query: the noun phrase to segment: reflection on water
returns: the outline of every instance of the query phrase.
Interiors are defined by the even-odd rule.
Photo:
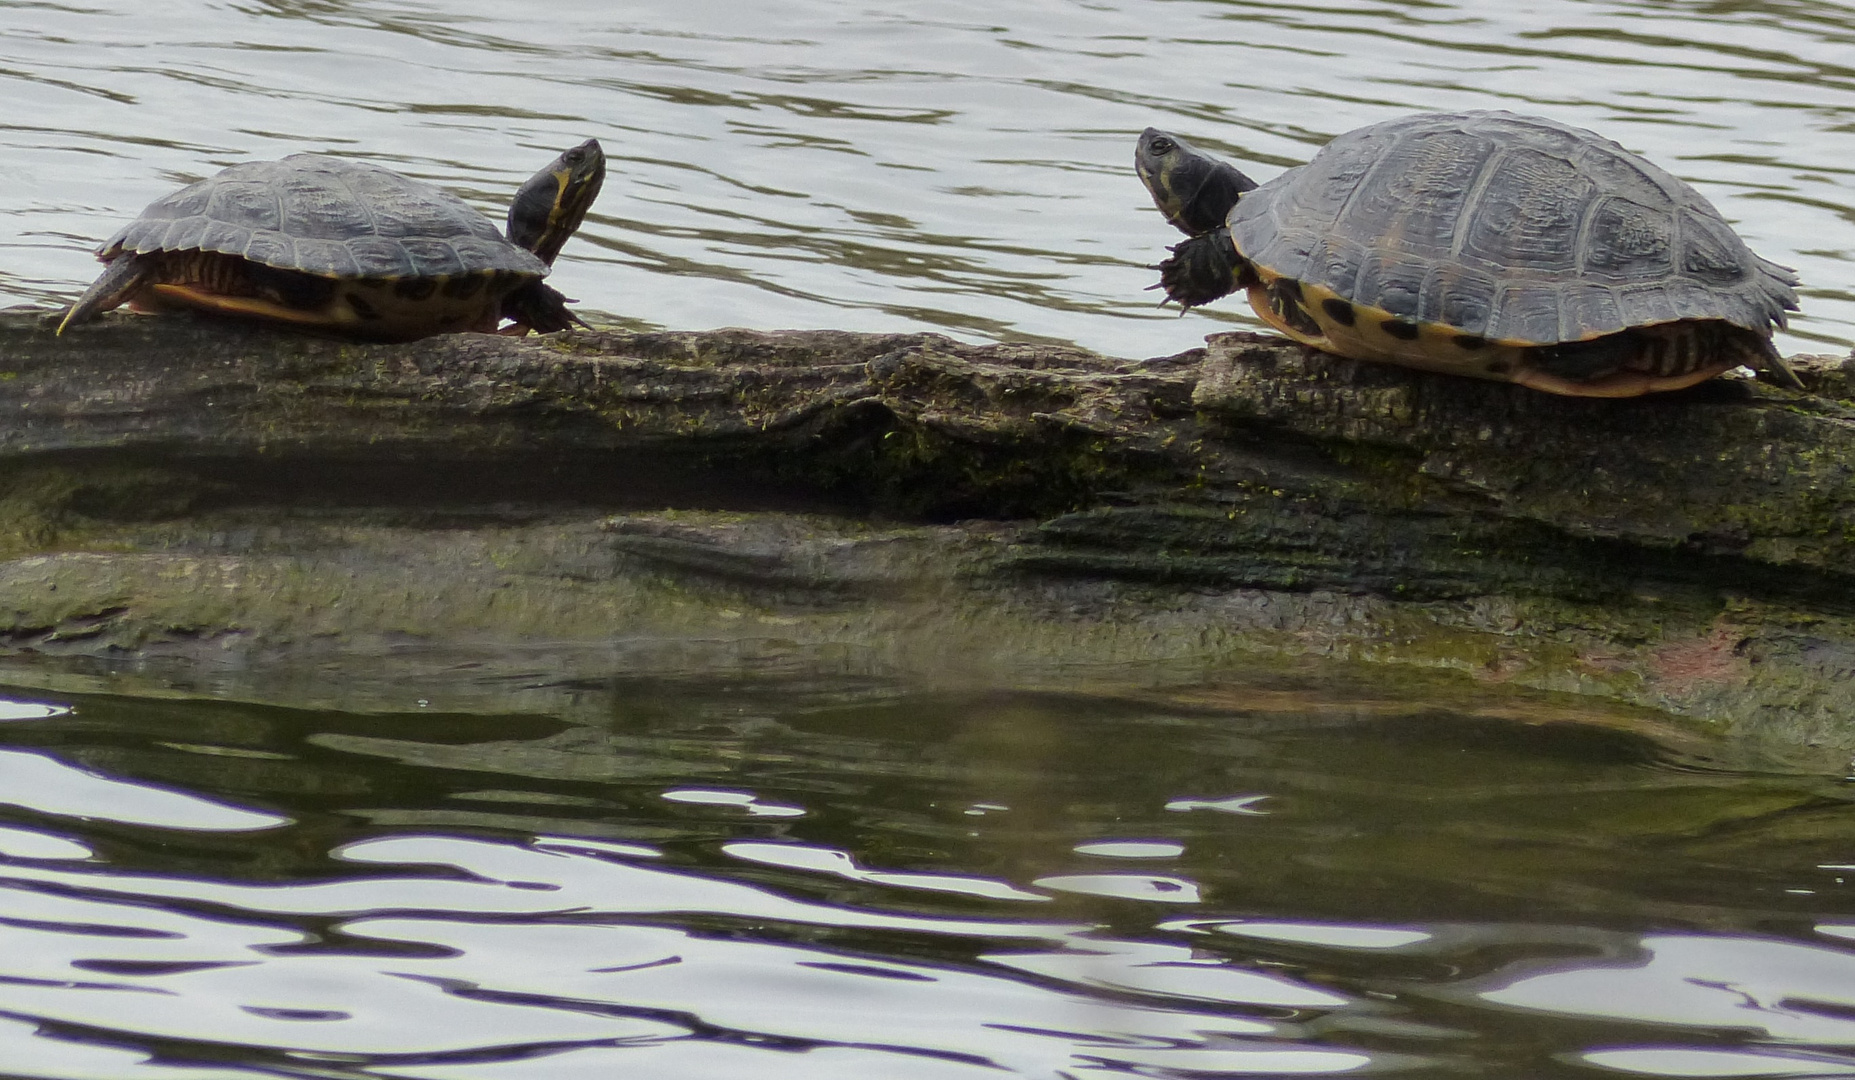
[[[1384,720],[1322,700],[1246,713],[1240,696],[1172,707],[1081,697],[922,697],[887,689],[620,686],[603,725],[539,716],[366,717],[115,699],[0,701],[0,1070],[31,1078],[490,1077],[886,1078],[1297,1075],[1381,1069],[1510,1077],[1855,1075],[1855,825],[1844,790],[1683,767],[1622,736],[1449,717]],[[558,265],[559,287],[626,326],[938,329],[979,338],[1065,340],[1128,357],[1174,352],[1245,316],[1235,304],[1181,319],[1152,307],[1150,264],[1172,238],[1130,171],[1132,136],[1148,124],[1177,129],[1269,176],[1342,131],[1412,109],[1498,107],[1545,113],[1610,134],[1698,185],[1764,255],[1801,270],[1806,311],[1786,349],[1855,342],[1855,11],[1809,0],[1294,4],[1208,0],[903,4],[402,0],[193,4],[0,0],[0,303],[66,300],[96,273],[88,249],[158,194],[236,161],[320,149],[382,162],[451,188],[497,216],[519,182],[560,148],[597,135],[613,158],[602,202]]]
[[[1812,781],[1701,771],[1627,735],[1435,713],[1389,720],[1301,690],[1297,710],[1275,694],[1265,712],[1073,696],[917,694],[868,686],[625,685],[610,687],[602,723],[529,716],[360,716],[98,697],[52,703],[26,694],[0,708],[5,760],[45,763],[9,772],[0,830],[0,1056],[9,1074],[36,1078],[255,1077],[998,1077],[1325,1075],[1376,1069],[1495,1077],[1855,1075],[1855,822],[1846,790]]]
[[[1497,107],[1544,113],[1609,134],[1698,185],[1763,255],[1801,270],[1805,312],[1783,347],[1818,351],[1855,342],[1855,10],[1810,0],[1547,0],[1533,4],[1351,0],[1313,6],[1241,0],[901,4],[644,2],[621,5],[566,0],[538,9],[481,0],[338,0],[192,5],[105,0],[89,5],[0,0],[0,73],[9,107],[0,118],[0,303],[67,300],[96,273],[87,250],[160,193],[236,161],[317,149],[378,160],[446,185],[498,216],[515,187],[554,151],[592,135],[603,140],[614,166],[599,207],[557,270],[560,287],[624,326],[938,329],[980,339],[1058,339],[1129,357],[1175,352],[1248,315],[1232,303],[1181,319],[1153,307],[1148,265],[1174,237],[1151,208],[1130,167],[1133,135],[1150,124],[1179,130],[1268,174],[1304,160],[1331,135],[1413,109]]]

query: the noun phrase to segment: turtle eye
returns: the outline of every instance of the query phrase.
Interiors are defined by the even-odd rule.
[[[584,157],[584,152],[577,148],[568,152],[564,156],[564,160],[571,165],[576,165],[582,161]]]
[[[1171,152],[1175,145],[1171,139],[1161,136],[1151,140],[1150,149],[1154,154],[1163,155]]]

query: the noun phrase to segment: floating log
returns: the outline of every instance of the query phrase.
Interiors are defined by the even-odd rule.
[[[1829,771],[1847,767],[1855,734],[1855,362],[1794,357],[1810,394],[1734,377],[1644,399],[1589,400],[1334,358],[1270,336],[1224,332],[1179,355],[1131,361],[1045,344],[969,345],[937,335],[820,331],[578,332],[523,339],[467,333],[400,345],[364,345],[183,317],[112,316],[55,338],[45,312],[0,312],[0,678],[46,685],[127,677],[351,707],[386,707],[419,687],[459,699],[467,687],[560,686],[621,673],[832,672],[1019,685],[1205,678],[1213,671],[1345,659],[1374,680],[1450,671],[1459,685],[1571,693],[1597,713],[1643,708],[1722,735],[1741,753]]]

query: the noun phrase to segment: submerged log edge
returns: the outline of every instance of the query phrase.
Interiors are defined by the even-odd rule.
[[[45,311],[0,312],[0,681],[74,689],[134,676],[176,687],[368,708],[403,708],[410,693],[444,694],[458,708],[495,708],[608,678],[828,672],[1067,688],[1103,672],[1186,680],[1234,666],[1339,658],[1386,680],[1444,671],[1454,683],[1577,694],[1591,709],[1676,715],[1758,759],[1831,772],[1848,768],[1855,732],[1855,360],[1793,357],[1809,394],[1730,377],[1677,393],[1622,401],[1586,400],[1334,358],[1267,335],[1214,333],[1203,349],[1136,362],[1048,344],[968,345],[937,335],[820,331],[578,332],[523,339],[467,334],[391,346],[362,345],[181,317],[111,316],[57,338]]]

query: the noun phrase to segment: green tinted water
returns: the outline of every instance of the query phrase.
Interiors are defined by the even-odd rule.
[[[0,763],[0,1060],[17,1076],[842,1077],[1323,1075],[1377,1068],[1500,1077],[1855,1073],[1855,807],[1842,784],[1706,770],[1629,733],[1412,706],[1397,714],[1300,683],[1211,686],[1159,696],[928,693],[863,682],[629,683],[585,688],[578,716],[344,715],[215,703],[13,693]]]

